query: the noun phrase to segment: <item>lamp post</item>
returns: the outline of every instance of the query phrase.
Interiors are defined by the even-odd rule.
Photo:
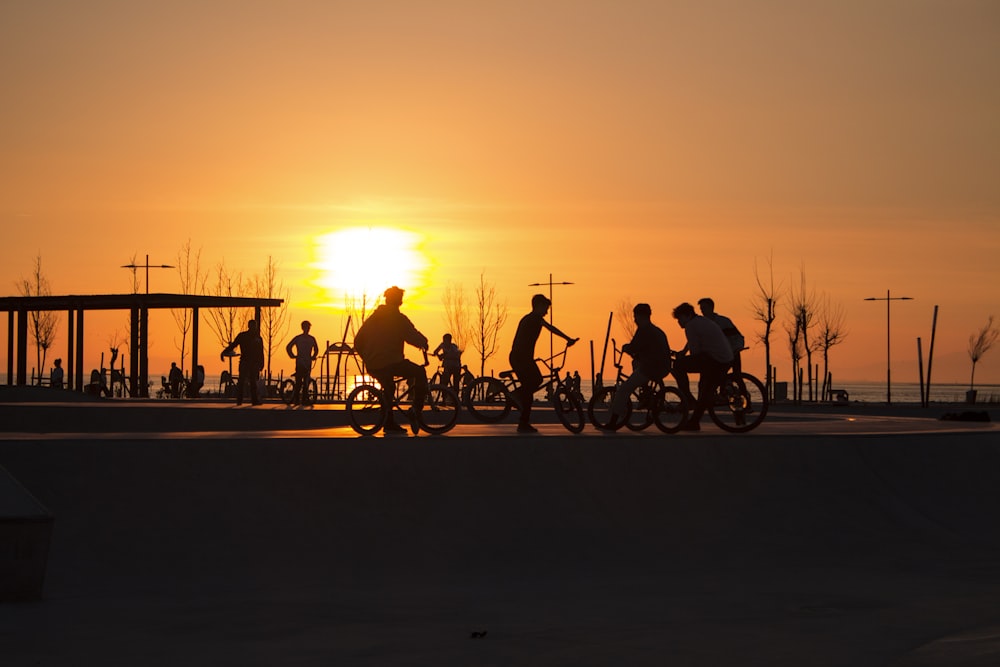
[[[893,300],[912,300],[912,297],[891,297],[890,290],[887,290],[886,297],[870,297],[863,299],[867,301],[885,301],[887,310],[887,404],[891,405],[891,347],[890,324],[890,305]]]
[[[554,327],[554,307],[551,305],[553,301],[553,285],[572,285],[572,282],[553,282],[552,274],[550,272],[548,282],[544,283],[539,282],[530,284],[528,286],[536,287],[537,286],[548,286],[549,293],[548,297],[550,302],[549,324]],[[550,330],[550,361],[553,355],[553,343],[554,337],[552,332]]]
[[[121,268],[127,268],[133,270],[133,276],[138,268],[145,268],[145,284],[146,294],[149,295],[149,268],[176,268],[172,265],[167,265],[163,264],[159,265],[149,265],[149,256],[147,253],[145,264],[141,265],[138,265],[134,263],[127,265],[122,265]]]

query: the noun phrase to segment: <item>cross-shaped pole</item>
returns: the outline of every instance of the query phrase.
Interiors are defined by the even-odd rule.
[[[552,274],[550,272],[548,282],[542,283],[541,282],[529,284],[528,286],[536,287],[537,286],[548,286],[550,304],[553,302],[553,286],[558,285],[572,285],[572,282],[553,282]],[[550,305],[549,318],[549,324],[554,327],[554,306]],[[550,330],[550,361],[553,355],[554,335]]]
[[[138,265],[133,262],[132,264],[124,265],[120,268],[127,268],[132,270],[134,276],[137,269],[140,268],[145,268],[145,284],[146,294],[149,295],[149,268],[175,268],[174,266],[162,264],[160,265],[149,265],[149,256],[147,253],[145,264],[141,265]]]
[[[885,297],[870,297],[863,299],[867,301],[885,301],[887,309],[887,404],[891,405],[891,348],[890,325],[890,305],[892,300],[914,300],[910,297],[891,297],[889,289]]]

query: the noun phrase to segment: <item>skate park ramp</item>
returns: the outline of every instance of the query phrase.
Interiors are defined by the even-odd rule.
[[[1000,621],[1000,491],[996,482],[1000,448],[996,430],[897,436],[740,438],[731,436],[657,438],[309,439],[44,440],[0,442],[0,463],[56,516],[43,599],[29,614],[0,615],[18,637],[13,655],[28,664],[42,652],[32,641],[60,632],[81,658],[103,656],[101,641],[118,642],[129,658],[163,665],[192,647],[245,664],[267,664],[303,641],[351,664],[406,664],[405,656],[423,655],[436,664],[469,664],[477,659],[442,635],[489,625],[491,642],[509,642],[492,664],[598,664],[628,654],[627,664],[662,664],[663,655],[686,655],[682,664],[710,664],[755,650],[762,661],[729,664],[784,664],[781,655],[813,664],[903,664],[908,654],[948,635]],[[174,646],[154,660],[143,649],[150,633]],[[316,625],[338,630],[329,646]]]

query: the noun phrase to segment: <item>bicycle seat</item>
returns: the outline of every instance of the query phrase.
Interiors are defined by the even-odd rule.
[[[514,374],[513,370],[507,370],[499,373],[499,377],[501,378],[508,379],[512,378]]]

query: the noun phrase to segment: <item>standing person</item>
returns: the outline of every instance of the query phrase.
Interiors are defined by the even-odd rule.
[[[171,367],[168,376],[168,382],[170,389],[171,398],[181,398],[181,386],[183,383],[184,378],[181,369],[177,366],[176,362],[171,362]]]
[[[452,386],[457,394],[460,390],[460,379],[462,372],[461,356],[463,351],[454,342],[451,334],[447,333],[443,335],[441,343],[436,347],[432,354],[436,357],[441,360],[443,368],[443,375],[442,382],[447,386]]]
[[[509,358],[511,367],[520,383],[516,393],[520,404],[520,416],[517,433],[536,433],[537,429],[530,424],[530,417],[534,393],[542,385],[543,377],[535,361],[535,345],[543,327],[566,340],[569,347],[580,339],[570,337],[544,320],[552,302],[542,294],[537,294],[532,297],[532,311],[523,317],[518,324]]]
[[[252,319],[247,322],[247,329],[239,333],[236,337],[223,351],[220,355],[220,360],[224,360],[226,355],[232,353],[236,347],[240,347],[240,357],[238,369],[239,376],[236,391],[236,406],[242,405],[244,387],[249,387],[251,401],[254,406],[261,404],[258,393],[258,376],[264,365],[264,356],[263,341],[259,331],[257,322]]]
[[[671,360],[671,351],[666,333],[651,321],[651,307],[644,302],[633,307],[633,316],[637,327],[630,342],[623,345],[621,350],[633,357],[633,369],[631,374],[616,391],[612,405],[611,420],[605,430],[615,430],[623,425],[628,403],[633,391],[653,380],[660,380],[670,372]]]
[[[400,310],[405,290],[393,285],[384,292],[385,303],[377,308],[364,322],[355,336],[354,346],[360,354],[370,374],[378,381],[383,390],[383,401],[392,404],[396,376],[405,378],[412,389],[412,405],[406,415],[415,436],[419,430],[419,414],[423,407],[427,392],[428,382],[425,368],[405,358],[404,342],[427,352],[428,340]],[[403,429],[395,423],[392,409],[388,409],[385,432],[389,434],[406,433]]]
[[[702,316],[712,321],[720,327],[725,335],[730,345],[733,355],[732,370],[738,377],[741,372],[741,352],[745,345],[745,339],[731,319],[715,312],[715,305],[713,299],[707,297],[699,300],[698,303]]]
[[[303,321],[301,325],[302,333],[293,338],[286,347],[286,351],[290,358],[295,359],[295,380],[293,393],[291,401],[292,405],[300,404],[306,406],[310,404],[308,395],[312,366],[318,355],[318,344],[316,340],[310,333],[311,325],[310,321]]]
[[[682,426],[682,430],[700,431],[700,420],[713,399],[714,391],[723,378],[727,367],[731,364],[733,357],[730,345],[722,331],[717,325],[706,318],[696,314],[692,305],[686,302],[677,306],[673,311],[673,316],[684,330],[687,340],[686,353],[678,356],[674,364],[672,373],[682,394],[695,405],[690,417]],[[688,375],[691,371],[700,373],[697,400],[692,397]]]
[[[64,382],[64,371],[62,367],[62,358],[58,358],[54,360],[54,366],[50,371],[50,387],[57,389],[62,389]]]

